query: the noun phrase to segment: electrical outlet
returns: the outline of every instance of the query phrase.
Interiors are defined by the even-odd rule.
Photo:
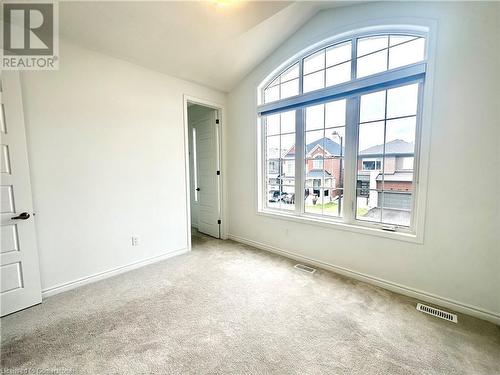
[[[138,246],[140,241],[139,237],[137,236],[132,236],[131,241],[132,246]]]

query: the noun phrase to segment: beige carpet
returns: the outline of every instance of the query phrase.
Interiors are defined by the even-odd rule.
[[[6,373],[36,373],[27,371],[80,374],[417,374],[500,374],[500,330],[497,326],[469,317],[459,316],[459,324],[454,324],[416,312],[414,300],[324,271],[310,275],[293,268],[293,261],[229,241],[219,241],[199,236],[192,252],[149,266],[46,299],[42,304],[2,319],[2,370]]]

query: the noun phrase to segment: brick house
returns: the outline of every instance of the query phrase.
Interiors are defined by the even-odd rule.
[[[305,154],[306,161],[305,170],[306,174],[305,185],[305,198],[312,200],[314,196],[319,199],[323,199],[323,203],[335,200],[342,192],[341,188],[343,185],[341,169],[342,163],[341,158],[345,152],[338,143],[326,137],[324,137],[306,145]],[[295,147],[292,147],[285,155],[283,161],[284,179],[294,175],[294,167]]]
[[[366,198],[366,205],[372,207],[378,207],[382,198],[381,190],[384,190],[384,208],[409,210],[411,207],[411,195],[413,180],[414,144],[400,139],[396,139],[385,144],[385,151],[383,144],[374,146],[359,152],[358,161],[357,193],[358,199],[358,206],[364,202],[358,198]]]

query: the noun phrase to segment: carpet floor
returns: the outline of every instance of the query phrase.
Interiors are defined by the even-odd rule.
[[[500,327],[471,317],[460,315],[458,325],[415,311],[415,300],[320,269],[312,275],[294,268],[291,260],[230,241],[221,241],[198,235],[193,241],[193,251],[185,254],[45,299],[42,304],[1,319],[1,373],[104,374],[417,374],[500,374]]]

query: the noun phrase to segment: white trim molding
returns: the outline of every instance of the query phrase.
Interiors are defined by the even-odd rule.
[[[168,252],[161,255],[130,263],[129,264],[111,269],[97,273],[71,281],[47,288],[42,290],[42,298],[46,298],[63,292],[77,288],[81,286],[105,279],[139,268],[177,256],[188,252],[187,248],[180,249]]]
[[[227,240],[227,201],[225,163],[225,138],[226,134],[225,129],[226,110],[224,105],[200,98],[184,94],[183,97],[183,121],[185,169],[186,201],[187,250],[190,251],[192,247],[191,240],[191,205],[190,181],[189,150],[189,143],[188,103],[197,104],[217,110],[219,118],[218,133],[217,142],[218,140],[218,158],[219,168],[221,175],[219,181],[219,192],[220,210],[219,215],[221,220],[220,231],[220,237]]]
[[[299,254],[249,239],[235,235],[229,233],[228,238],[233,241],[251,246],[260,250],[267,251],[326,270],[377,286],[390,291],[453,310],[460,313],[482,319],[500,325],[500,314],[475,306],[413,288],[386,280],[359,272],[343,267],[306,257]]]

